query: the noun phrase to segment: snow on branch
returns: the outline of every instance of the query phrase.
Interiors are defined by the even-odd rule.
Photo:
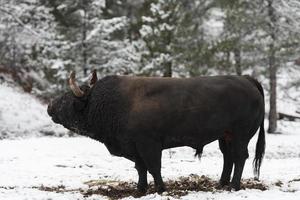
[[[286,22],[280,22],[282,23],[278,24],[286,28],[290,28],[291,31],[300,32],[300,1],[298,0],[276,0],[274,6],[277,11],[280,15],[282,17],[286,19],[287,20],[287,24]]]
[[[40,37],[40,35],[35,31],[31,29],[22,22],[22,21],[21,19],[14,15],[15,14],[11,12],[2,7],[0,7],[0,11],[1,11],[11,16],[19,25],[23,27],[27,30],[34,35],[38,37]]]
[[[86,39],[87,41],[92,39],[95,36],[100,34],[101,36],[101,33],[103,37],[107,36],[117,30],[120,30],[125,27],[128,22],[126,17],[115,17],[111,19],[103,19],[99,20],[97,26],[92,30],[90,32],[87,36]]]

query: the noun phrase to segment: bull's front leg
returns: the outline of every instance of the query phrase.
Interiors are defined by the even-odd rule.
[[[152,139],[148,139],[142,138],[141,139],[137,141],[136,145],[139,156],[141,157],[145,164],[147,169],[154,179],[156,190],[159,194],[165,191],[165,186],[162,179],[161,174],[161,163],[162,147],[161,143]]]

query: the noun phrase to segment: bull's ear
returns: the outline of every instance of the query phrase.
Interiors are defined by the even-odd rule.
[[[97,76],[97,72],[96,69],[93,69],[89,79],[90,81],[89,85],[91,86],[89,87],[93,87],[98,80]]]

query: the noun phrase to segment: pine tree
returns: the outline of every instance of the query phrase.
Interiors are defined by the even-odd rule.
[[[277,75],[279,68],[283,66],[292,58],[298,56],[299,48],[299,44],[300,34],[294,31],[286,25],[289,24],[289,19],[284,16],[281,11],[277,9],[279,1],[271,0],[265,0],[263,8],[262,16],[264,16],[264,20],[262,21],[261,28],[264,32],[262,45],[264,46],[265,52],[268,68],[268,74],[270,81],[270,101],[269,122],[268,133],[275,133],[277,129]]]
[[[166,1],[161,0],[151,3],[150,8],[150,16],[143,16],[143,25],[140,31],[141,36],[145,42],[148,51],[143,55],[143,61],[146,66],[142,69],[144,73],[149,74],[153,74],[172,77],[172,68],[173,62],[172,62],[174,54],[173,49],[173,44],[175,37],[174,32],[175,34],[177,28],[175,24],[178,24],[178,18],[177,14],[181,6],[181,2],[174,0],[168,0]]]
[[[129,24],[127,16],[109,16],[105,15],[108,9],[104,6],[109,5],[109,2],[95,0],[85,1],[79,0],[75,2],[71,1],[50,1],[48,0],[47,5],[53,9],[53,14],[59,25],[57,27],[58,32],[61,36],[61,42],[66,44],[61,51],[60,57],[64,62],[64,71],[74,70],[78,72],[79,76],[85,78],[91,69],[98,69],[101,74],[126,74],[133,73],[136,69],[140,59],[136,49],[139,44],[138,42],[131,42],[128,38],[128,28]]]
[[[227,71],[227,73],[235,73],[238,75],[242,75],[243,71],[251,67],[257,66],[258,58],[254,59],[256,55],[255,56],[255,52],[259,47],[259,43],[256,43],[256,41],[258,26],[261,20],[259,14],[259,9],[261,6],[257,1],[237,0],[233,1],[219,0],[220,5],[224,12],[224,27],[220,39],[217,43],[218,52],[223,53],[218,58],[221,69]]]
[[[147,4],[149,9],[148,14],[142,17],[142,21],[143,23],[140,32],[142,38],[146,46],[143,53],[142,62],[145,67],[142,69],[142,73],[148,75],[171,76],[174,74],[177,76],[190,76],[199,75],[201,66],[207,64],[200,61],[209,60],[209,53],[205,53],[204,49],[208,49],[209,45],[206,41],[202,27],[205,15],[212,6],[212,4],[202,0],[198,1],[158,0]]]
[[[43,53],[48,44],[53,40],[53,32],[55,24],[53,19],[50,14],[50,10],[43,6],[39,0],[21,0],[19,1],[13,1],[1,2],[0,15],[0,23],[2,24],[0,29],[1,33],[4,37],[0,39],[0,43],[2,43],[0,50],[1,58],[1,64],[9,67],[13,70],[23,74],[16,81],[22,84],[35,84],[35,88],[45,89],[48,83],[41,78],[44,76],[44,69],[41,65],[47,55]]]

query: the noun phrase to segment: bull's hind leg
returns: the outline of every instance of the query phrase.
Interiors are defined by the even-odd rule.
[[[219,182],[221,187],[225,186],[230,184],[230,179],[233,166],[232,151],[232,146],[231,142],[226,140],[223,138],[221,139],[219,139],[219,147],[223,155],[223,162],[224,160],[222,174]]]
[[[247,147],[249,141],[238,140],[236,137],[233,143],[233,153],[234,171],[233,177],[231,183],[231,187],[235,189],[236,191],[239,190],[240,190],[240,184],[243,171],[245,162],[246,160],[249,156]]]
[[[148,185],[147,180],[147,169],[145,164],[143,160],[138,156],[135,161],[135,167],[138,173],[139,178],[137,187],[139,192],[143,194],[146,193]]]
[[[144,162],[150,174],[153,176],[155,184],[156,189],[158,193],[163,193],[161,192],[165,191],[165,186],[162,179],[161,174],[161,162],[162,148],[160,143],[156,141],[149,139],[146,141],[141,141],[143,140],[138,141],[136,145],[138,153]]]

